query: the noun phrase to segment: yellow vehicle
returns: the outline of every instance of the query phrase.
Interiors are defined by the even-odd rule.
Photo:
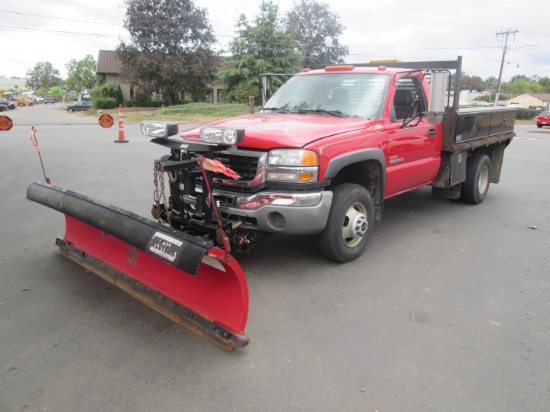
[[[12,100],[16,102],[18,106],[32,106],[33,104],[32,100],[28,97],[21,94],[22,93],[4,92],[2,97],[8,100]]]

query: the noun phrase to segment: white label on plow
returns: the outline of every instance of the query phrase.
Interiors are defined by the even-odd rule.
[[[153,237],[150,243],[150,251],[172,262],[176,259],[178,251],[183,242],[179,240],[166,235],[160,232],[156,232]]]

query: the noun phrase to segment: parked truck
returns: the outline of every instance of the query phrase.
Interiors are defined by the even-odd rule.
[[[177,125],[145,121],[142,126],[143,133],[152,137],[152,142],[165,146],[171,152],[155,162],[153,221],[51,185],[36,182],[29,186],[28,198],[63,212],[67,217],[66,236],[57,242],[63,253],[166,315],[228,350],[245,346],[249,339],[244,335],[248,306],[248,294],[245,277],[230,251],[248,251],[267,234],[316,235],[322,253],[336,262],[351,262],[363,253],[376,222],[382,220],[385,200],[424,186],[431,185],[433,194],[474,204],[483,203],[491,183],[499,183],[505,149],[514,137],[515,110],[493,108],[459,110],[461,57],[454,61],[361,64],[328,66],[317,70],[305,70],[289,79],[256,114],[216,121],[179,134]]]
[[[15,101],[18,106],[32,106],[34,103],[32,99],[28,96],[21,93],[5,92],[4,92],[2,97],[6,99],[11,101]]]
[[[243,129],[245,137],[236,149],[218,152],[215,158],[242,176],[239,180],[228,179],[220,174],[214,176],[213,185],[216,200],[235,229],[232,238],[235,249],[248,248],[265,233],[316,234],[323,253],[332,260],[347,262],[359,256],[365,247],[376,221],[382,220],[385,199],[431,184],[434,194],[475,204],[483,202],[491,183],[498,183],[501,171],[504,149],[512,141],[515,112],[512,108],[458,109],[461,59],[450,62],[435,62],[371,64],[328,66],[320,70],[306,70],[287,81],[257,114],[219,121],[181,134],[186,140],[199,140],[202,132],[212,133],[216,130]],[[434,103],[441,107],[429,112],[430,92]],[[191,204],[195,199],[184,197],[183,204]],[[450,72],[454,73],[454,84],[450,84]],[[430,90],[430,78],[437,90]]]

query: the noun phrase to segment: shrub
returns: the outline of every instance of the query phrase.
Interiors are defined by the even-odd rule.
[[[113,98],[115,101],[115,106],[123,103],[123,98],[122,91],[119,84],[112,83],[108,83],[101,86],[97,86],[93,88],[90,92],[91,97],[95,101],[96,99],[104,97],[109,98]]]
[[[150,96],[142,95],[136,95],[136,97],[132,99],[125,100],[125,107],[165,107],[169,105],[165,99],[159,100],[151,100]],[[181,104],[187,104],[193,101],[184,99],[180,99],[177,97],[174,105]]]
[[[536,115],[536,110],[532,109],[519,108],[516,112],[516,119],[519,120],[529,120],[533,119]]]
[[[153,101],[149,95],[141,94],[137,94],[133,100],[134,100],[134,107],[160,107],[162,106],[164,102],[159,100],[157,100]]]
[[[109,97],[98,97],[93,100],[93,101],[95,109],[113,109],[117,107],[117,103],[116,99]]]

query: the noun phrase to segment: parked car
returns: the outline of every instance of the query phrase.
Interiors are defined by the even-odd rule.
[[[74,103],[66,105],[65,108],[67,111],[71,113],[75,111],[85,111],[89,110],[92,106],[94,104],[90,101],[78,101]]]
[[[49,103],[53,104],[55,103],[55,99],[54,96],[45,96],[43,102],[45,104]]]
[[[16,102],[7,100],[8,99],[0,98],[0,104],[8,106],[9,109],[15,109],[16,105],[17,105]]]
[[[540,128],[544,126],[549,127],[550,127],[550,111],[544,111],[537,117],[536,121],[537,127]]]

